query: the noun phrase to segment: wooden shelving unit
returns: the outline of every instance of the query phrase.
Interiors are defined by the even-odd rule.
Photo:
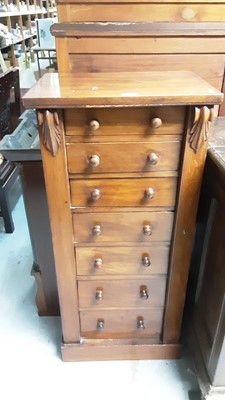
[[[7,27],[9,33],[19,34],[12,36],[11,42],[7,41],[6,44],[3,38],[0,42],[0,49],[2,53],[7,52],[10,56],[11,65],[16,67],[17,63],[16,60],[17,52],[16,48],[18,44],[21,44],[21,51],[24,53],[25,63],[28,59],[27,51],[34,46],[36,37],[35,26],[35,19],[52,18],[56,16],[57,12],[54,0],[26,0],[22,1],[16,0],[0,0],[0,23]]]

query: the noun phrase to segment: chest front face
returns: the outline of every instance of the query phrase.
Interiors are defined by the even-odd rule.
[[[108,339],[135,338],[147,338],[154,343],[160,343],[161,339],[168,275],[169,256],[170,252],[176,199],[180,154],[184,129],[185,107],[149,107],[125,108],[65,110],[66,154],[71,200],[78,289],[80,329],[82,338]]]

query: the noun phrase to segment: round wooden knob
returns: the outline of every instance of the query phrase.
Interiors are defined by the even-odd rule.
[[[154,189],[153,188],[150,188],[146,189],[144,194],[146,199],[153,199],[154,195]]]
[[[97,289],[95,294],[95,298],[97,301],[101,301],[103,298],[103,290],[101,289]]]
[[[138,318],[137,321],[137,328],[141,330],[145,329],[144,322],[144,318]]]
[[[152,229],[150,225],[147,224],[143,226],[143,231],[144,235],[149,236],[152,234]]]
[[[142,259],[142,263],[144,267],[149,267],[151,265],[151,261],[149,256],[143,256]]]
[[[96,258],[94,262],[94,266],[96,269],[100,269],[102,266],[103,262],[101,258]]]
[[[147,288],[141,288],[140,291],[140,296],[143,300],[147,300],[149,297],[147,290]]]
[[[158,163],[158,159],[159,159],[156,153],[150,153],[147,157],[147,161],[152,165],[156,165]]]
[[[182,18],[187,21],[188,21],[192,20],[195,16],[195,13],[193,9],[188,7],[184,7],[186,8],[183,8],[182,13]]]
[[[156,129],[162,126],[162,120],[160,118],[156,117],[152,119],[151,122],[151,127],[154,129]]]
[[[101,235],[102,231],[101,233],[101,226],[99,225],[95,225],[92,230],[93,234],[93,235],[97,236]]]
[[[88,157],[88,162],[91,167],[97,167],[100,163],[100,157],[97,155],[92,155]]]
[[[96,120],[91,120],[89,124],[89,127],[91,131],[95,131],[99,129],[100,125],[98,121]]]
[[[104,320],[102,319],[98,319],[97,322],[96,326],[97,330],[101,331],[102,330],[104,329]]]
[[[95,201],[99,200],[101,196],[101,192],[100,190],[96,188],[97,189],[93,189],[90,194],[91,200]]]

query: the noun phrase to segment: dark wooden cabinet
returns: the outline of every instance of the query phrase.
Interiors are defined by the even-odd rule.
[[[186,314],[186,325],[188,334],[187,339],[189,343],[190,350],[195,359],[200,385],[205,398],[207,398],[214,394],[223,394],[225,397],[225,270],[224,266],[225,260],[225,118],[218,118],[214,128],[214,133],[211,139],[207,159],[200,199],[195,240],[191,268],[189,288],[188,306]]]
[[[36,303],[38,310],[39,316],[48,316],[59,315],[59,306],[54,264],[54,257],[53,253],[49,218],[47,201],[41,156],[39,161],[35,161],[29,160],[20,160],[22,184],[25,208],[28,225],[32,248],[34,261],[32,270],[32,274],[36,280],[37,288]],[[26,151],[26,158],[32,158],[32,152]],[[21,153],[20,158],[24,158]]]

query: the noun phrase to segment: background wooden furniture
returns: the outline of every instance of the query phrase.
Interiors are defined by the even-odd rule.
[[[40,129],[42,155],[47,191],[63,332],[63,360],[169,358],[178,356],[180,331],[199,189],[207,147],[207,134],[213,115],[213,105],[222,102],[222,94],[191,73],[179,72],[115,73],[93,74],[46,74],[23,98],[24,106],[37,109]],[[117,144],[126,152],[137,141],[141,146],[147,140],[151,149],[152,141],[158,143],[156,153],[144,151],[140,158],[138,153],[132,157],[134,163],[128,172],[116,171],[110,159],[111,150],[106,151],[109,163],[102,161],[100,150],[95,152],[95,146],[108,143]],[[118,254],[118,245],[124,253],[126,247],[140,247],[140,261],[133,270],[135,274],[127,273],[129,250],[125,255],[125,260],[121,269],[105,266],[103,244],[107,254]],[[157,268],[151,272],[151,244],[170,249],[169,261],[164,251],[164,271]],[[160,168],[163,143],[171,146],[173,141],[177,146],[177,162]],[[74,170],[73,160],[77,153],[76,146],[94,146],[84,154],[86,166],[80,160],[79,171]],[[89,269],[82,268],[82,258],[91,263]],[[147,253],[142,253],[144,245]],[[98,171],[99,164],[103,169]]]
[[[34,32],[35,18],[42,18],[49,17],[51,18],[56,15],[55,1],[51,0],[43,1],[45,0],[26,0],[26,4],[23,8],[19,0],[8,1],[10,0],[4,0],[4,10],[0,8],[0,23],[8,27],[8,31],[10,32],[18,26],[21,36],[14,40],[14,42],[9,44],[4,44],[3,39],[0,43],[0,51],[6,51],[11,53],[10,59],[11,59],[12,66],[16,66],[16,56],[15,45],[20,44],[22,45],[22,50],[25,55],[25,61],[27,61],[27,57],[26,50],[31,48],[34,44],[33,39],[37,35]],[[22,29],[26,26],[26,30]],[[11,6],[15,6],[12,8]]]
[[[73,73],[82,72],[131,71],[147,71],[189,70],[194,72],[214,86],[219,90],[224,90],[225,51],[225,23],[183,22],[131,22],[123,23],[117,22],[97,23],[92,22],[86,23],[63,22],[53,25],[51,31],[56,37],[56,46],[59,72],[69,72]],[[224,105],[220,110],[220,115],[224,115]]]
[[[58,0],[57,5],[58,13],[60,21],[104,21],[125,21],[123,22],[133,21],[137,22],[144,21],[149,21],[192,22],[208,22],[219,21],[224,22],[225,18],[225,2],[221,0],[191,0],[173,0],[175,1],[167,0],[162,1],[158,0],[143,0],[136,2],[133,0],[101,0],[97,2],[93,2],[93,0],[80,1],[78,4],[76,0]]]
[[[36,303],[39,315],[59,315],[58,293],[57,292],[52,245],[49,219],[47,202],[41,157],[40,150],[38,147],[37,135],[38,135],[35,125],[35,114],[32,112],[24,112],[20,118],[20,123],[17,129],[0,142],[0,150],[6,159],[19,166],[20,170],[22,185],[22,190],[31,243],[33,254],[33,263],[32,274],[36,280],[37,288]]]
[[[4,137],[4,135],[12,133],[13,129],[18,125],[20,113],[20,101],[19,78],[19,69],[11,69],[11,70],[0,75],[0,139]],[[0,170],[0,216],[3,217],[6,233],[11,233],[14,231],[14,227],[11,210],[8,197],[9,191],[19,175],[19,168],[11,162],[1,159]]]
[[[186,315],[186,322],[185,327],[188,327],[185,336],[192,354],[194,358],[201,388],[205,399],[210,398],[211,395],[216,394],[225,395],[225,281],[225,272],[224,268],[225,256],[225,248],[224,244],[225,232],[225,130],[225,118],[218,118],[215,125],[213,134],[208,152],[198,212],[197,224],[191,268],[189,287],[188,305]]]
[[[13,164],[8,161],[2,161],[4,162],[0,164],[0,217],[2,217],[4,221],[5,231],[7,233],[12,233],[14,230],[14,224],[13,222],[11,209],[8,196],[9,196],[9,192],[12,186],[15,182],[19,175],[19,167]]]
[[[41,160],[41,155],[39,155],[39,160],[32,160],[33,158],[32,152],[27,151],[26,154],[22,153],[20,156],[21,175],[22,179],[24,201],[32,247],[34,261],[32,271],[32,273],[36,280],[37,288],[36,303],[38,310],[39,316],[50,316],[59,315],[59,303],[56,282],[54,260],[51,237],[49,217],[43,172],[43,168]]]
[[[19,74],[19,69],[13,68],[8,71],[4,73],[0,74],[0,139],[2,139],[5,135],[13,132],[13,131],[19,123],[20,111],[20,97]]]

